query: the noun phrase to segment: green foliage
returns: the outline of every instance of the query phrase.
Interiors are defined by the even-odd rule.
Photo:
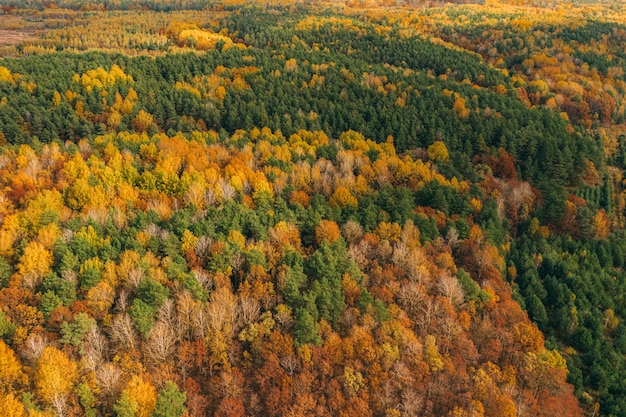
[[[168,298],[169,290],[160,283],[151,278],[147,277],[142,279],[137,289],[137,298],[152,307],[158,308],[164,300]]]
[[[69,250],[67,250],[63,245],[64,251],[58,269],[60,273],[76,270],[80,264],[80,262],[77,256]]]
[[[24,392],[22,395],[22,401],[24,405],[25,410],[29,412],[32,410],[33,411],[37,412],[41,412],[41,409],[39,408],[34,400],[34,395],[30,392]]]
[[[578,353],[567,361],[570,374],[569,381],[573,383],[579,395],[585,396],[589,389],[598,390],[604,415],[618,415],[623,403],[624,387],[616,376],[626,365],[623,355],[616,354],[623,344],[623,330],[619,324],[611,331],[608,326],[611,316],[605,316],[607,310],[612,308],[619,317],[626,316],[625,291],[626,276],[622,270],[610,266],[615,260],[619,261],[608,248],[619,247],[623,239],[622,235],[614,235],[602,244],[552,236],[549,240],[537,240],[525,235],[517,240],[508,257],[518,268],[517,282],[530,316],[547,336],[554,338],[560,346],[570,346]],[[542,258],[541,265],[536,269],[532,259]]]
[[[76,347],[82,348],[85,335],[90,329],[96,326],[96,321],[85,313],[80,313],[74,317],[74,319],[71,323],[65,322],[61,324],[61,343],[71,344]]]
[[[304,308],[296,310],[294,333],[294,337],[298,344],[303,344],[307,343],[317,345],[321,344],[321,340],[319,334],[319,328],[316,320],[313,314]]]
[[[456,214],[462,216],[466,216],[470,211],[469,203],[455,190],[451,187],[447,186],[443,186],[437,181],[433,180],[425,184],[424,187],[420,188],[416,194],[415,200],[418,205],[429,206],[439,210],[443,212],[447,215]]]
[[[76,388],[80,403],[83,408],[86,417],[97,417],[98,415],[97,410],[92,407],[96,405],[96,398],[94,394],[88,385],[84,384],[79,384]]]
[[[136,407],[136,403],[130,399],[128,393],[122,391],[122,394],[113,407],[113,411],[115,412],[117,417],[135,417],[135,413],[134,411]]]
[[[331,243],[324,241],[316,251],[311,255],[308,265],[308,274],[312,279],[310,290],[307,296],[315,300],[315,304],[320,318],[325,320],[333,324],[337,323],[340,314],[345,307],[345,301],[342,286],[342,275],[347,271],[348,263],[346,253],[346,247],[343,239],[338,239]]]
[[[4,258],[0,257],[0,289],[8,286],[9,281],[14,272],[13,268]]]
[[[79,274],[79,280],[81,288],[87,290],[94,286],[100,281],[102,277],[102,273],[100,269],[92,266],[84,268],[81,268],[81,272]]]
[[[544,328],[548,320],[546,310],[542,302],[536,294],[532,294],[526,302],[527,307],[529,316],[540,328]]]
[[[460,268],[457,273],[457,278],[465,294],[465,300],[468,302],[477,302],[484,303],[490,299],[489,294],[482,290],[478,285],[463,268]]]
[[[13,61],[6,61],[6,66],[38,82],[37,94],[47,96],[76,87],[68,84],[74,74],[101,67],[109,68],[115,63],[134,76],[139,101],[134,108],[154,115],[155,123],[164,131],[180,132],[189,119],[203,120],[209,129],[224,129],[229,133],[259,125],[291,135],[301,129],[315,130],[323,129],[332,137],[350,129],[358,129],[367,137],[383,143],[391,134],[399,151],[440,143],[448,149],[452,158],[464,152],[469,157],[483,151],[478,144],[496,148],[504,146],[515,159],[527,161],[521,168],[524,179],[553,179],[568,184],[577,158],[598,162],[600,156],[587,138],[576,140],[565,133],[566,122],[552,112],[538,108],[528,108],[513,96],[498,94],[491,90],[499,85],[510,86],[510,79],[482,61],[479,57],[429,41],[417,35],[406,38],[392,31],[388,36],[376,33],[374,23],[358,22],[370,34],[365,38],[348,29],[316,31],[297,29],[293,20],[284,19],[279,31],[275,28],[274,16],[257,10],[253,13],[232,14],[223,21],[224,27],[249,41],[250,49],[244,54],[235,47],[219,53],[168,55],[152,61],[93,53],[83,55],[51,54],[29,58],[29,65]],[[51,112],[43,108],[44,100],[12,91],[7,93],[8,103],[0,108],[0,131],[16,143],[28,141],[24,126],[43,142],[70,137],[93,137],[101,126],[79,115],[73,106],[58,106]],[[175,87],[177,82],[193,83],[193,78],[207,74],[223,63],[233,68],[246,66],[245,55],[252,57],[261,72],[244,76],[251,88],[228,93],[223,103],[207,103],[193,94],[184,94]],[[77,91],[87,110],[95,114],[103,114],[101,91]],[[331,61],[337,64],[324,69],[324,88],[301,88],[302,83],[309,83],[313,74],[311,64]],[[456,117],[452,108],[453,98],[443,93],[453,91],[466,99],[467,105],[481,110],[463,118]],[[397,88],[383,94],[360,79],[363,73],[385,78]],[[284,68],[284,61],[274,59],[280,54],[300,62],[299,71],[276,77],[271,74]],[[336,144],[318,146],[315,155],[335,162],[337,151]],[[127,92],[127,87],[122,84],[110,87],[109,97]],[[295,35],[301,42],[293,50],[280,46],[289,44]],[[342,72],[345,68],[359,78],[347,82]],[[406,99],[400,117],[396,100],[404,95]],[[27,120],[21,115],[26,107],[36,120]],[[466,80],[485,88],[475,89],[459,83]],[[174,223],[188,215],[184,209],[173,218]],[[413,71],[405,74],[392,68],[407,68]],[[503,117],[488,117],[491,112],[499,112]],[[56,112],[65,112],[66,117],[55,117]],[[53,69],[57,77],[48,76]]]
[[[146,338],[155,323],[155,315],[157,311],[157,308],[148,304],[137,297],[133,302],[129,312],[131,318],[134,320],[137,330]]]
[[[39,308],[39,309],[47,320],[50,316],[50,315],[55,309],[63,304],[61,298],[57,294],[52,291],[47,291],[43,294]]]
[[[15,331],[16,327],[5,315],[4,311],[0,310],[0,338],[7,340],[12,336],[14,331]]]
[[[302,292],[307,286],[308,279],[303,269],[303,265],[299,263],[288,269],[285,279],[285,288],[283,293],[285,300],[292,308],[296,308],[302,306],[303,302],[303,296]]]
[[[68,307],[77,299],[76,284],[72,279],[62,279],[55,273],[49,273],[44,279],[43,284],[44,298],[48,297],[49,299],[53,294],[59,302],[58,303]],[[49,295],[45,294],[52,293]]]
[[[152,415],[154,417],[181,417],[186,410],[185,404],[186,400],[186,397],[185,393],[180,391],[176,384],[168,381],[163,389],[159,393],[157,399],[156,407]]]

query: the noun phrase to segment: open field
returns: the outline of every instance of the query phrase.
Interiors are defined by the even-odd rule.
[[[0,46],[12,46],[17,45],[25,41],[35,38],[36,35],[34,31],[14,30],[4,30],[0,29]]]

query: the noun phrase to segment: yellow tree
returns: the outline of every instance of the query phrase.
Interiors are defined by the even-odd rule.
[[[351,207],[355,209],[358,207],[358,203],[357,199],[353,196],[347,188],[343,186],[338,186],[329,201],[331,205],[338,206],[342,208]]]
[[[19,261],[18,270],[23,277],[27,286],[34,285],[48,273],[53,261],[53,256],[43,245],[34,241],[27,244]]]
[[[593,237],[598,240],[602,240],[607,238],[610,232],[611,221],[604,209],[600,209],[594,216],[592,220],[593,232]]]
[[[134,375],[130,380],[114,408],[118,415],[122,416],[149,417],[156,406],[157,396],[155,387],[138,375]]]
[[[523,376],[526,380],[527,384],[532,390],[534,398],[537,398],[542,390],[554,391],[560,388],[560,381],[563,381],[567,370],[566,362],[558,352],[545,349],[543,349],[538,352],[528,352],[525,357],[525,367]]]
[[[23,405],[21,401],[12,394],[8,394],[6,395],[0,395],[0,407],[2,411],[2,415],[5,417],[26,417],[26,413]]]
[[[436,141],[427,148],[427,153],[430,160],[437,162],[447,162],[449,159],[449,153],[447,148],[445,144],[441,141]]]
[[[140,110],[135,118],[131,122],[132,128],[139,132],[147,132],[153,123],[153,116],[149,113],[143,110]]]
[[[10,393],[19,385],[25,384],[27,381],[27,377],[22,370],[20,363],[12,349],[8,346],[0,339],[0,393]]]
[[[453,105],[453,109],[459,117],[464,119],[468,117],[469,117],[470,112],[466,107],[466,102],[464,98],[457,94],[455,94],[455,100]]]
[[[59,415],[63,415],[67,407],[67,398],[74,386],[78,378],[78,368],[77,364],[67,357],[65,353],[53,347],[45,347],[37,364],[35,378],[35,384],[37,392],[44,403],[53,407]]]

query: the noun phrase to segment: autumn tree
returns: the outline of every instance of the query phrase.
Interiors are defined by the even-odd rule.
[[[7,417],[26,417],[27,415],[22,401],[13,394],[0,394],[0,404],[2,408],[2,414]]]
[[[45,347],[39,359],[36,367],[35,382],[37,392],[44,403],[54,408],[58,415],[64,415],[68,406],[67,402],[69,394],[74,387],[78,378],[78,366],[64,353],[53,347]]]
[[[22,367],[13,350],[0,339],[0,393],[5,394],[13,393],[19,387],[27,383],[28,379],[25,373],[23,372]]]
[[[115,405],[114,410],[119,417],[149,417],[155,409],[157,402],[157,395],[155,387],[139,375],[135,375],[129,381]]]

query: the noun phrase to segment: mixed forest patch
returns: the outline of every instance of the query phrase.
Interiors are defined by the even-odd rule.
[[[626,165],[624,19],[615,5],[558,5],[544,8],[495,4],[419,8],[356,4],[265,4],[113,1],[102,3],[7,2],[0,17],[24,32],[38,28],[37,37],[3,45],[0,72],[0,359],[0,400],[14,416],[201,416],[205,415],[538,416],[626,416],[626,259],[624,169]]]

